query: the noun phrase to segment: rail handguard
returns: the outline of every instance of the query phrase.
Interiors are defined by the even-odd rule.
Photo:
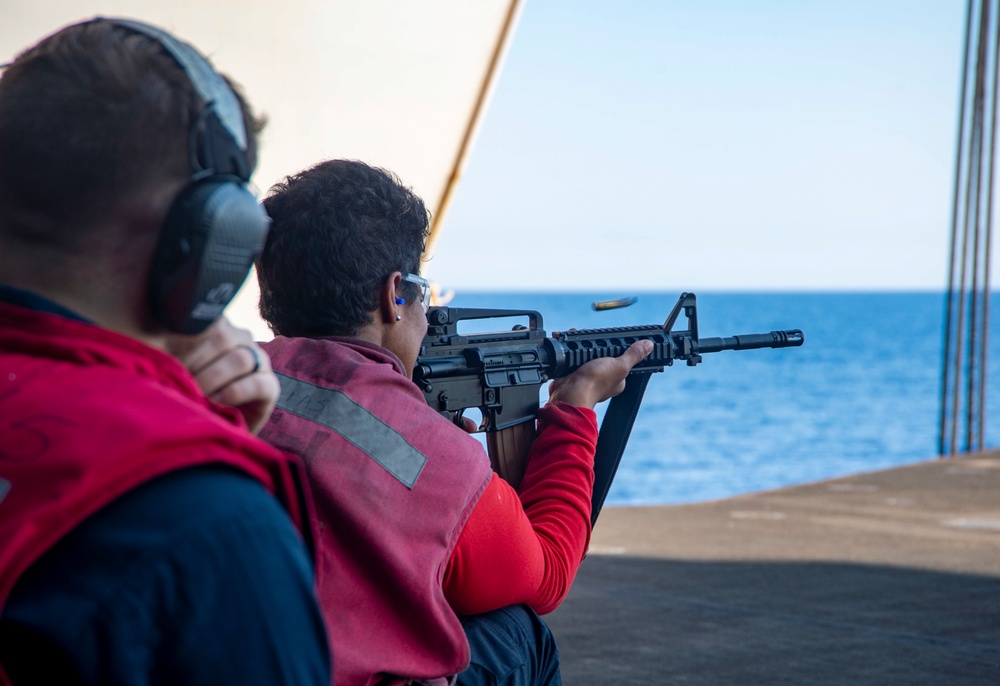
[[[683,292],[663,325],[649,325],[556,332],[546,337],[539,312],[528,310],[477,309],[432,307],[427,314],[429,324],[412,377],[424,393],[429,406],[459,421],[465,409],[478,408],[482,413],[481,430],[486,431],[489,451],[494,468],[516,487],[523,473],[526,449],[534,435],[534,423],[539,407],[539,390],[545,382],[569,374],[591,359],[620,356],[633,342],[647,338],[655,344],[651,353],[631,370],[623,392],[611,400],[600,429],[596,453],[592,521],[596,521],[620,461],[651,373],[660,371],[680,359],[692,367],[702,361],[702,354],[722,351],[801,346],[805,339],[800,329],[718,338],[698,338],[696,294]],[[506,331],[463,335],[458,332],[459,321],[513,317],[527,318],[528,326]],[[673,330],[682,310],[688,323],[686,330]]]

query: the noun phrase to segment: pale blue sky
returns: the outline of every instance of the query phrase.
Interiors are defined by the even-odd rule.
[[[447,287],[467,289],[664,290],[942,289],[945,285],[965,4],[957,0],[725,0],[646,2],[527,0],[493,99],[432,260],[423,271]]]

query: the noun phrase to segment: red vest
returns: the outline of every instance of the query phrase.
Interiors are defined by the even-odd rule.
[[[251,474],[275,494],[311,544],[309,503],[302,489],[301,466],[249,434],[238,412],[209,403],[193,379],[176,360],[133,339],[93,325],[0,303],[0,609],[20,575],[57,541],[93,513],[131,489],[155,477],[174,470],[204,464],[224,464]]]
[[[261,436],[276,446],[302,456],[308,470],[319,523],[318,591],[332,646],[336,648],[336,683],[340,686],[431,681],[456,674],[468,665],[470,649],[460,622],[443,595],[443,573],[460,532],[491,477],[490,463],[480,444],[428,407],[419,389],[406,377],[400,360],[388,350],[356,339],[278,338],[264,345],[281,380],[282,392],[278,407]]]

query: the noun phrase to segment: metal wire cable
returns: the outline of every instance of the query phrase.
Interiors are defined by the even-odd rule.
[[[992,207],[1000,47],[1000,12],[992,11],[994,0],[983,0],[976,9],[973,0],[968,1],[959,108],[959,119],[946,306],[939,445],[941,456],[957,454],[960,425],[964,425],[964,452],[983,449],[985,436],[990,273],[992,238]],[[971,65],[973,21],[978,14],[975,64]]]

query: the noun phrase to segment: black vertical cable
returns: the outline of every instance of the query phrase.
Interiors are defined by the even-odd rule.
[[[978,186],[981,161],[981,132],[985,44],[988,15],[988,3],[981,4],[978,28],[977,53],[972,91],[973,95],[969,141],[968,167],[964,192],[964,214],[962,226],[961,248],[957,256],[952,257],[959,262],[958,292],[955,299],[957,303],[957,315],[953,334],[955,338],[955,351],[951,361],[954,368],[954,391],[952,399],[951,429],[949,439],[949,454],[956,454],[960,411],[962,407],[961,382],[968,382],[968,375],[962,375],[963,350],[965,323],[967,272],[969,261],[969,243],[970,223],[978,221],[979,202],[973,191]],[[965,407],[965,419],[968,424],[969,408]]]
[[[983,135],[983,122],[985,114],[986,84],[986,73],[988,66],[987,40],[990,16],[990,1],[982,3],[980,23],[978,53],[977,57],[973,130],[974,148],[970,155],[969,202],[973,208],[972,217],[966,216],[966,232],[963,241],[962,257],[963,261],[962,280],[963,293],[966,282],[965,266],[971,267],[969,278],[969,308],[968,355],[966,359],[965,438],[964,447],[966,453],[972,449],[975,419],[977,415],[975,404],[976,396],[975,391],[978,333],[978,322],[979,242],[982,224],[980,215],[982,203]],[[970,253],[968,243],[970,230],[972,235],[972,247]],[[971,175],[973,167],[975,171],[975,182],[973,188]],[[959,354],[955,361],[961,362]]]
[[[981,341],[979,369],[979,405],[980,419],[977,439],[977,450],[983,450],[985,446],[985,433],[987,368],[987,358],[989,331],[990,288],[991,280],[992,214],[993,185],[995,162],[995,142],[997,123],[998,86],[1000,87],[1000,27],[1000,8],[998,8],[994,42],[992,103],[990,122],[990,145],[987,190],[987,207],[985,231],[985,238],[982,297],[983,299],[981,329]]]
[[[984,449],[985,428],[992,235],[992,207],[997,130],[998,94],[1000,87],[1000,0],[994,9],[993,0],[984,0],[977,6],[970,0],[967,8],[955,173],[946,305],[939,447],[939,454],[956,454],[960,422],[964,420],[962,448],[965,452]],[[971,44],[975,15],[978,19],[977,46]],[[976,53],[975,66],[971,64],[973,49]]]
[[[973,12],[973,0],[968,0],[966,18],[966,23],[961,82],[959,97],[958,135],[956,148],[955,177],[951,226],[950,259],[948,269],[948,288],[946,300],[946,314],[942,379],[941,406],[939,443],[939,455],[954,453],[953,448],[949,453],[946,448],[949,432],[948,421],[949,409],[948,400],[951,389],[950,375],[951,345],[953,318],[952,306],[954,297],[955,252],[957,240],[964,139],[965,109],[966,104],[969,55],[971,47],[971,28]]]

